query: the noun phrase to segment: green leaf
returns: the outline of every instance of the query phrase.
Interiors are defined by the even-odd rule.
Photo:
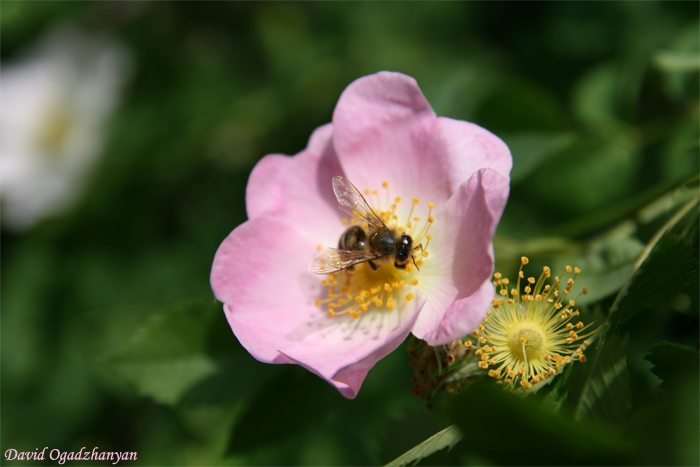
[[[573,142],[573,137],[567,133],[549,133],[529,132],[501,136],[510,149],[513,159],[513,168],[511,172],[511,182],[516,183],[522,180],[529,174],[545,161],[548,156],[565,147]]]
[[[585,366],[587,370],[581,382],[573,378],[569,394],[576,403],[574,411],[574,416],[577,421],[582,421],[590,418],[605,422],[609,425],[622,427],[627,419],[627,409],[630,397],[629,380],[629,375],[627,367],[627,357],[622,348],[620,340],[616,333],[608,334],[607,339],[595,348],[589,348],[586,353],[589,361],[580,365]]]
[[[414,465],[421,460],[447,447],[450,451],[462,438],[462,433],[455,425],[451,425],[432,436],[394,460],[386,464],[386,466],[399,467],[407,465]]]
[[[611,326],[626,321],[640,311],[635,305],[643,309],[647,306],[647,302],[631,299],[623,310],[622,306],[626,298],[631,295],[632,286],[637,293],[646,295],[645,287],[651,287],[661,295],[661,299],[668,299],[675,295],[680,289],[667,282],[665,277],[657,278],[655,267],[662,267],[665,272],[682,281],[682,276],[692,270],[697,262],[697,243],[691,245],[691,241],[697,241],[697,214],[687,227],[682,237],[682,241],[675,246],[666,239],[670,230],[676,226],[699,201],[698,195],[682,207],[661,227],[647,244],[634,265],[634,276],[630,277],[621,289],[613,303],[603,334],[607,333]],[[645,265],[654,251],[660,251],[651,265]],[[640,279],[644,277],[639,269],[644,264],[648,276],[646,280]],[[678,248],[684,249],[693,263],[687,262],[688,258],[679,258],[683,254]],[[675,257],[667,260],[666,255],[671,252]],[[670,289],[660,291],[660,287],[665,286]],[[679,265],[672,262],[679,260],[683,262]],[[678,268],[684,265],[689,269]],[[656,301],[655,297],[651,297],[652,302]],[[652,282],[661,280],[661,284]],[[634,285],[638,279],[639,285]]]
[[[533,397],[525,398],[504,390],[490,381],[480,382],[472,384],[450,401],[446,415],[457,424],[466,437],[452,450],[457,454],[473,454],[499,465],[553,465],[618,464],[625,450],[619,436],[602,428],[597,428],[567,420],[545,407]]]
[[[196,303],[171,308],[151,317],[147,323],[137,330],[125,344],[102,359],[102,363],[114,373],[136,386],[140,394],[151,397],[160,403],[175,404],[187,390],[199,381],[215,373],[216,365],[206,352],[206,338],[209,325],[215,313],[211,305]]]
[[[628,321],[639,313],[657,304],[672,298],[683,290],[689,283],[690,273],[697,269],[698,259],[697,251],[689,244],[671,235],[666,235],[656,246],[652,253],[637,271],[627,292],[621,300],[618,310],[614,317],[614,322],[621,324]]]
[[[603,65],[591,70],[581,78],[574,89],[573,100],[573,109],[579,120],[591,129],[602,135],[611,136],[625,130],[629,127],[624,121],[620,114],[620,105],[622,89],[620,89],[621,73],[619,67],[612,63]]]
[[[662,51],[659,51],[654,57],[654,64],[659,70],[668,73],[678,73],[700,71],[700,57],[697,52]]]
[[[632,232],[618,231],[620,232],[600,238],[591,242],[585,250],[579,255],[567,257],[565,261],[557,261],[552,265],[557,274],[564,269],[566,264],[579,267],[583,272],[576,280],[576,290],[588,289],[588,293],[575,300],[580,305],[594,303],[619,291],[632,273],[635,261],[644,247],[640,241],[631,236]]]
[[[327,408],[339,403],[339,396],[336,390],[319,378],[298,367],[288,367],[279,370],[275,377],[261,389],[242,415],[231,434],[227,450],[227,454],[247,454],[259,448],[271,445],[292,438],[323,424],[328,415]]]
[[[693,378],[698,378],[700,363],[700,352],[690,347],[669,342],[662,342],[652,345],[649,349],[649,354],[644,358],[651,362],[654,366],[651,371],[663,381],[660,387],[672,391],[684,382]]]
[[[635,141],[625,137],[621,137],[602,141],[587,139],[577,139],[575,144],[568,145],[550,158],[529,177],[528,183],[523,185],[529,194],[537,197],[539,203],[547,206],[554,212],[561,211],[565,217],[580,213],[587,213],[598,208],[607,206],[612,202],[619,200],[632,191],[637,181],[641,160],[638,153]]]
[[[566,365],[561,375],[557,376],[555,384],[551,384],[551,388],[547,393],[542,402],[543,407],[550,407],[557,414],[568,397],[569,381],[573,369],[573,365]],[[546,381],[552,380],[549,377]]]

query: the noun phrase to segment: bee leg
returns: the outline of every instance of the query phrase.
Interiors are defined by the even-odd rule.
[[[394,265],[396,268],[404,270],[406,266],[404,265],[406,264],[399,264],[396,262],[395,261]]]
[[[420,247],[421,253],[424,251],[422,244],[422,243],[420,244],[414,248],[414,251],[419,249]],[[413,263],[418,271],[420,271],[420,270],[416,263],[415,257],[412,255],[411,255]]]
[[[373,269],[372,270],[376,271],[377,269],[377,268],[376,264],[372,261],[370,261],[372,260],[368,261],[369,266]]]
[[[420,271],[420,270],[416,263],[415,258],[412,254],[411,256],[413,261],[413,263],[418,271]]]

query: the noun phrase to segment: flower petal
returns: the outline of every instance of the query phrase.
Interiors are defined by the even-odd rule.
[[[327,246],[335,246],[342,231],[340,220],[343,216],[333,191],[331,181],[334,175],[344,175],[332,145],[332,124],[327,124],[315,130],[306,149],[293,157],[275,154],[264,157],[253,169],[246,190],[247,213],[250,219],[265,216],[273,217],[315,234],[317,241],[331,241]]]
[[[243,346],[258,360],[270,363],[298,363],[330,382],[346,397],[352,398],[356,395],[369,369],[379,360],[398,347],[412,329],[415,320],[426,299],[421,293],[411,302],[404,302],[394,310],[371,310],[354,319],[347,315],[331,317],[313,302],[324,295],[321,277],[307,271],[307,266],[316,253],[315,239],[284,222],[267,217],[258,217],[241,225],[230,234],[217,251],[211,273],[211,284],[217,299],[225,303],[224,309],[231,328]]]
[[[348,179],[361,189],[378,189],[386,179],[391,179],[391,193],[410,200],[417,194],[440,205],[448,200],[463,181],[480,168],[492,168],[505,176],[509,174],[512,162],[508,147],[493,134],[474,124],[445,118],[437,118],[422,94],[415,80],[399,73],[383,72],[356,80],[342,94],[333,116],[334,134],[334,146]]]
[[[420,288],[428,297],[428,302],[416,322],[413,332],[416,336],[427,341],[431,345],[446,344],[475,328],[469,326],[480,323],[488,308],[488,301],[484,301],[487,294],[484,283],[489,283],[493,269],[493,251],[492,238],[508,197],[509,189],[509,180],[491,169],[483,169],[478,171],[464,183],[446,205],[445,210],[436,216],[441,222],[440,228],[430,249],[430,259],[421,270]],[[483,309],[476,306],[485,302]]]
[[[427,299],[420,291],[416,291],[415,298],[410,302],[403,302],[403,306],[390,311],[385,309],[369,311],[356,320],[346,316],[330,318],[335,320],[342,319],[346,321],[334,330],[336,342],[331,346],[316,337],[319,345],[310,345],[300,346],[283,354],[323,378],[338,389],[343,396],[350,399],[355,398],[369,370],[380,360],[399,347],[409,334],[421,309],[425,304]],[[323,347],[323,353],[319,355],[319,347]],[[330,334],[321,339],[330,339]]]

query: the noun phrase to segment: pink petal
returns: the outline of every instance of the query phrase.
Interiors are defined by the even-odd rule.
[[[474,329],[473,324],[479,325],[488,308],[487,294],[484,283],[490,281],[493,270],[493,250],[492,239],[506,203],[509,191],[509,180],[491,169],[483,169],[478,171],[464,183],[446,205],[445,210],[436,217],[442,223],[430,248],[430,259],[421,270],[420,287],[429,299],[416,322],[413,332],[416,336],[427,341],[431,345],[446,344]],[[478,308],[484,302],[484,308]]]
[[[495,296],[495,287],[491,281],[489,280],[483,282],[480,288],[471,295],[465,298],[454,301],[445,314],[441,322],[428,334],[423,337],[429,344],[434,346],[447,344],[462,336],[469,334],[481,324]]]
[[[333,116],[334,144],[347,178],[362,190],[366,188],[378,189],[384,181],[390,181],[392,194],[407,199],[419,196],[441,205],[450,198],[462,182],[479,168],[492,168],[505,176],[509,174],[512,162],[508,148],[500,139],[482,128],[471,123],[436,117],[413,78],[397,73],[383,72],[356,80],[342,94]]]
[[[315,130],[306,149],[293,157],[282,155],[268,155],[259,162],[252,171],[246,190],[247,213],[250,219],[265,216],[274,217],[316,235],[316,241],[331,241],[326,246],[335,246],[343,229],[340,220],[345,214],[340,210],[330,182],[335,175],[344,175],[332,145],[332,124],[327,124]]]
[[[317,251],[315,239],[286,223],[267,217],[258,217],[243,224],[233,231],[222,244],[216,254],[211,275],[211,284],[217,299],[225,303],[226,316],[233,331],[243,346],[258,360],[270,363],[298,363],[330,382],[345,396],[351,398],[356,395],[369,369],[379,360],[398,347],[410,331],[426,297],[416,292],[416,298],[399,309],[365,313],[357,321],[346,315],[330,318],[325,311],[314,305],[315,299],[323,297],[322,277],[308,272],[307,267]]]

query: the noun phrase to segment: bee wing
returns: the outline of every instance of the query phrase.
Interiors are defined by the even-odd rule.
[[[317,255],[309,266],[309,271],[318,274],[327,274],[343,270],[362,262],[377,259],[376,255],[370,253],[359,251],[342,250],[331,248],[326,248]]]
[[[367,222],[371,225],[382,228],[387,228],[383,222],[367,203],[363,196],[355,186],[348,180],[340,176],[336,176],[332,179],[333,189],[341,209],[352,216],[359,219]]]

